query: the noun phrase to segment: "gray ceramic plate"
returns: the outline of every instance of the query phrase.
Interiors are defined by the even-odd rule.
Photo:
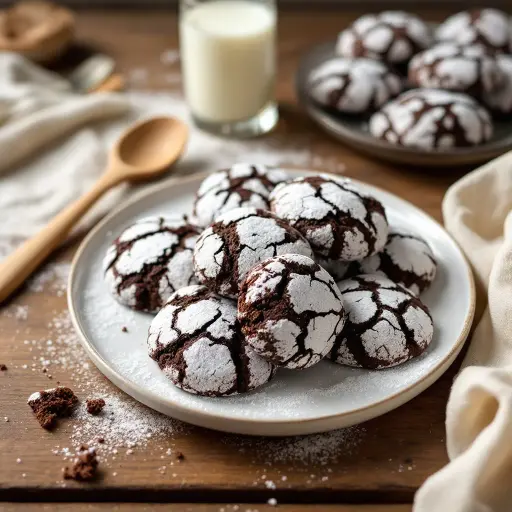
[[[367,118],[363,116],[346,115],[329,113],[318,106],[309,99],[307,92],[307,79],[311,70],[327,59],[334,56],[334,43],[325,43],[314,48],[304,56],[299,65],[296,80],[297,97],[311,118],[328,133],[347,145],[371,156],[396,163],[430,167],[448,167],[466,165],[475,165],[487,161],[500,155],[512,148],[512,121],[495,121],[495,135],[489,142],[475,147],[429,151],[392,145],[386,142],[373,138],[368,131]]]
[[[74,325],[90,358],[111,381],[139,401],[161,412],[196,425],[230,432],[259,435],[295,435],[325,431],[358,423],[383,414],[406,402],[431,385],[451,364],[461,349],[469,331],[474,311],[475,297],[471,272],[459,248],[444,229],[425,213],[394,195],[366,184],[355,182],[364,192],[375,196],[385,205],[388,218],[393,226],[419,231],[432,248],[439,265],[438,275],[432,286],[421,296],[430,309],[435,325],[435,338],[423,355],[395,368],[379,371],[370,371],[345,367],[326,361],[303,371],[280,370],[272,382],[248,394],[223,398],[207,398],[189,394],[173,386],[148,355],[146,346],[147,332],[152,316],[131,310],[118,304],[111,296],[102,278],[102,260],[108,247],[120,232],[137,219],[156,214],[190,213],[196,191],[205,175],[197,175],[161,183],[131,199],[101,222],[86,238],[75,256],[69,282],[68,295],[69,307]],[[121,332],[124,325],[129,332]],[[304,170],[296,174],[309,174]]]

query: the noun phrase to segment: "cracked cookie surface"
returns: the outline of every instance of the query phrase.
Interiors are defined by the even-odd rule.
[[[386,242],[388,231],[388,226],[384,208],[378,200],[362,193],[348,180],[339,179],[325,175],[298,178],[277,186],[271,194],[271,210],[279,217],[285,220],[301,232],[310,243],[316,254],[326,260],[352,261],[361,259],[377,252],[383,248]]]
[[[112,294],[119,302],[136,310],[157,312],[174,291],[196,282],[193,270],[193,249],[199,234],[199,229],[188,223],[186,216],[169,216],[167,217],[150,217],[141,219],[121,233],[108,250],[103,262],[105,280]]]
[[[495,57],[482,46],[462,46],[449,42],[438,44],[414,56],[409,63],[408,75],[409,83],[414,87],[433,88],[463,92],[479,98],[498,89],[505,82],[505,76]]]
[[[429,28],[421,19],[414,15],[403,11],[385,11],[378,14],[366,14],[357,19],[351,26],[340,33],[337,41],[336,50],[337,54],[346,57],[366,57],[394,64],[401,64],[406,62],[416,53],[430,46],[432,36]]]
[[[294,253],[312,257],[312,251],[309,244],[298,231],[268,211],[252,208],[238,208],[222,215],[199,236],[194,252],[194,267],[198,280],[220,295],[233,298],[237,297],[240,284],[251,268],[261,261],[270,257],[283,254]]]
[[[369,123],[369,130],[372,135],[393,144],[430,150],[457,147],[465,147],[477,145],[487,141],[491,138],[493,131],[493,125],[489,112],[468,95],[436,89],[414,89],[404,93],[389,102],[380,110],[371,116]]]
[[[382,274],[394,282],[403,285],[417,296],[428,288],[436,276],[437,264],[431,248],[424,239],[417,235],[404,231],[393,230],[389,235],[387,244],[381,252],[363,260],[351,264],[345,276],[346,277],[362,274]]]
[[[148,338],[148,348],[150,357],[156,361],[161,369],[176,386],[190,393],[213,397],[247,392],[268,382],[274,374],[274,366],[257,355],[243,339],[238,326],[236,303],[218,296],[204,286],[194,285],[183,288],[174,294],[154,319],[150,326]]]
[[[362,275],[338,282],[338,284],[347,313],[347,320],[342,333],[337,337],[330,357],[337,363],[349,366],[370,369],[381,369],[395,366],[421,354],[429,346],[433,336],[433,322],[427,307],[411,291],[381,275]]]
[[[269,209],[268,197],[272,189],[279,183],[289,178],[286,172],[280,169],[270,168],[263,165],[257,165],[242,163],[237,163],[230,168],[212,173],[202,182],[197,192],[193,209],[193,220],[195,224],[205,227],[212,223],[217,216],[239,207],[253,207],[263,209]]]
[[[268,259],[254,267],[243,282],[238,301],[238,316],[245,339],[258,355],[276,365],[290,369],[300,369],[312,366],[325,357],[332,348],[335,338],[342,330],[345,320],[345,314],[340,293],[333,278],[323,269],[311,259],[305,256],[289,254]]]
[[[402,79],[388,68],[386,64],[366,58],[352,59],[340,57],[328,60],[313,70],[308,78],[308,92],[311,98],[321,105],[341,112],[358,113],[375,110],[379,108],[386,102],[400,93],[403,88]]]
[[[438,27],[435,34],[436,40],[441,41],[451,41],[463,45],[480,44],[489,48],[507,53],[512,51],[512,22],[510,16],[504,12],[493,8],[485,8],[459,12],[449,17]]]

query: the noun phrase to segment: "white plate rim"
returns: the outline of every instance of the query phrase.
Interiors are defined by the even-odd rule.
[[[309,429],[300,428],[296,433],[311,433],[324,431],[361,422],[382,415],[402,405],[416,396],[433,384],[450,366],[461,350],[469,334],[471,328],[476,306],[476,290],[472,271],[467,259],[457,243],[439,222],[424,211],[398,196],[373,185],[351,178],[352,182],[378,190],[380,194],[391,197],[427,217],[446,233],[458,251],[465,266],[470,291],[469,306],[461,331],[451,350],[419,379],[403,389],[381,400],[359,408],[339,413],[304,419],[258,419],[231,417],[189,407],[168,399],[164,399],[152,392],[132,383],[107,362],[89,339],[80,321],[73,291],[73,284],[77,278],[82,258],[86,250],[106,224],[132,206],[155,193],[178,184],[185,184],[204,179],[210,172],[204,172],[182,177],[170,178],[137,193],[125,201],[102,219],[85,237],[78,248],[72,260],[67,288],[67,302],[72,323],[87,354],[102,373],[118,387],[132,397],[150,407],[170,416],[166,408],[172,408],[176,413],[175,418],[204,427],[251,435],[255,425],[269,427],[277,427],[276,431],[258,435],[280,435],[289,430],[297,430],[294,426],[312,425]],[[320,170],[310,169],[287,169],[287,172],[329,174]],[[223,428],[221,422],[233,422],[237,425],[227,425]],[[344,421],[342,426],[335,424],[353,417],[355,421]],[[376,414],[366,414],[375,409],[381,410]],[[164,401],[168,407],[159,406]]]

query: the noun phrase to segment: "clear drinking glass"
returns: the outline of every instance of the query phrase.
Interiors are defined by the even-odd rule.
[[[275,0],[180,0],[180,47],[185,94],[194,122],[201,128],[217,134],[245,137],[258,135],[269,131],[277,124],[278,112],[274,97],[274,88],[276,68],[275,59],[275,45],[277,14]]]

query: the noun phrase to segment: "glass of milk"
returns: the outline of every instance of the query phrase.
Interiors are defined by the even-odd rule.
[[[181,0],[180,25],[180,41],[184,91],[194,122],[201,128],[217,134],[245,137],[258,135],[269,131],[277,124],[278,112],[274,97],[275,67],[275,39],[277,15],[275,0]]]

